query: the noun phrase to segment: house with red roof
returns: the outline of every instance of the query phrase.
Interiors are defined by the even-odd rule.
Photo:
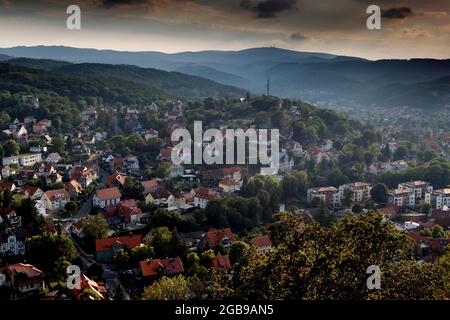
[[[43,190],[38,187],[28,186],[26,186],[23,191],[22,194],[23,196],[32,199],[30,200],[34,200],[41,199],[44,194]]]
[[[116,187],[123,186],[125,183],[126,177],[117,171],[108,177],[108,186],[112,187]]]
[[[210,264],[211,268],[212,268],[216,270],[224,270],[228,271],[232,269],[231,263],[228,255],[223,255],[225,256],[216,256],[212,258]]]
[[[152,203],[158,206],[165,207],[172,207],[174,203],[174,196],[168,191],[164,189],[159,189],[157,190],[149,193],[145,198],[146,205],[147,204]]]
[[[142,217],[143,215],[142,210],[139,208],[137,206],[136,200],[132,199],[128,200],[124,200],[120,201],[118,205],[116,207],[116,212],[124,218],[127,223],[138,223]]]
[[[144,188],[143,194],[146,195],[157,190],[158,190],[160,183],[159,179],[150,179],[152,180],[148,180],[141,182],[141,183]]]
[[[415,248],[415,253],[417,257],[429,262],[434,262],[436,258],[445,253],[447,249],[450,242],[450,238],[447,237],[443,238],[435,238],[421,235],[421,233],[417,232],[411,231],[407,234],[414,239],[416,243]]]
[[[80,286],[71,290],[76,300],[105,300],[107,292],[106,288],[103,283],[99,283],[93,280],[89,279],[86,275],[82,274],[80,277]]]
[[[122,197],[121,193],[117,187],[113,187],[111,188],[101,189],[97,190],[93,198],[93,205],[97,207],[104,208],[108,206],[113,206],[117,205],[120,201],[121,195]]]
[[[225,248],[229,248],[235,240],[235,238],[230,228],[226,228],[222,229],[211,229],[204,234],[199,244],[199,248],[204,249],[213,249],[220,245],[221,245]]]
[[[219,187],[223,193],[232,193],[236,191],[239,191],[242,185],[242,181],[237,181],[232,178],[226,178],[219,181]]]
[[[59,189],[55,190],[50,190],[45,192],[41,199],[43,202],[47,212],[52,212],[56,211],[63,210],[65,206],[70,200],[70,196],[69,192],[65,189]]]
[[[195,190],[194,201],[194,206],[200,208],[205,209],[209,201],[214,200],[219,198],[219,192],[209,188],[199,188]]]
[[[168,148],[161,148],[158,156],[158,160],[163,161],[171,161],[171,157],[172,149],[171,147],[166,147]]]
[[[69,192],[70,196],[76,198],[81,193],[83,189],[80,183],[79,184],[76,180],[72,180],[65,184],[65,189]]]
[[[30,295],[40,293],[44,288],[44,273],[40,270],[31,264],[19,263],[9,265],[3,269],[2,273],[5,275],[6,281],[15,292],[20,295]]]
[[[145,277],[169,276],[183,273],[184,269],[183,264],[179,256],[174,258],[156,259],[147,259],[140,262],[140,269],[143,277]]]
[[[130,250],[138,246],[142,243],[143,237],[142,235],[127,235],[125,236],[113,237],[101,239],[96,239],[96,251],[95,255],[97,261],[102,262],[110,262],[120,249],[128,249]]]
[[[260,253],[264,253],[268,251],[272,248],[272,242],[269,236],[265,235],[261,236],[259,236],[252,238],[251,243],[253,245],[256,247],[258,252]]]
[[[0,182],[0,190],[8,190],[6,191],[14,192],[17,188],[13,182]]]

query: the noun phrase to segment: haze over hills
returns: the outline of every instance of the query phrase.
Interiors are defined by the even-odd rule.
[[[265,92],[267,80],[270,74],[270,93],[281,97],[298,98],[320,105],[328,106],[350,104],[365,106],[381,106],[385,107],[405,105],[418,108],[443,107],[450,104],[448,81],[438,80],[450,76],[450,60],[422,59],[400,60],[384,60],[372,61],[359,58],[320,53],[300,52],[276,48],[256,48],[237,51],[215,51],[185,52],[170,54],[159,52],[126,52],[107,50],[84,49],[56,46],[37,46],[35,47],[19,47],[0,49],[0,54],[19,57],[55,59],[78,63],[98,63],[135,65],[146,68],[153,68],[169,71],[175,71],[208,79],[223,84],[243,88],[259,94]],[[136,77],[142,80],[147,77],[140,71],[128,69],[123,77],[128,80]],[[101,70],[117,77],[119,69],[113,70]],[[69,67],[71,73],[90,72],[85,67],[82,72]],[[418,98],[418,92],[429,99]]]

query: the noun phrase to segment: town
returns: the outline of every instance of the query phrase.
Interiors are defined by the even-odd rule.
[[[414,242],[412,253],[416,262],[438,265],[449,244],[450,208],[450,166],[447,159],[424,144],[419,145],[389,132],[352,122],[335,111],[315,108],[303,102],[249,94],[245,97],[218,100],[210,98],[195,102],[172,99],[159,99],[131,106],[96,103],[74,110],[71,123],[41,106],[40,96],[32,95],[16,96],[16,111],[0,113],[2,156],[0,191],[0,262],[0,295],[6,299],[84,300],[141,299],[159,299],[152,287],[172,281],[186,285],[185,276],[198,280],[193,286],[212,288],[215,280],[223,285],[223,278],[241,272],[243,251],[252,249],[258,255],[267,255],[281,243],[272,233],[278,226],[277,215],[287,212],[304,226],[317,224],[328,229],[341,220],[379,214],[383,223],[390,222]],[[172,162],[172,151],[178,142],[170,139],[176,129],[190,129],[199,116],[207,128],[233,129],[280,129],[279,169],[271,175],[264,174],[259,164],[218,165],[176,164]],[[81,267],[80,286],[71,290],[66,286],[67,268],[70,264]],[[448,150],[450,132],[440,132],[438,150]],[[22,118],[9,115],[20,114],[22,109],[29,113]],[[199,292],[193,297],[204,298],[206,292]],[[220,291],[215,291],[211,297],[222,297]],[[202,147],[208,149],[208,142],[203,142]]]

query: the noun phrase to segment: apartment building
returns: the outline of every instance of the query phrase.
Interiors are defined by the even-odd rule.
[[[2,162],[3,166],[7,166],[13,164],[15,164],[23,166],[33,166],[34,164],[42,162],[42,157],[41,153],[32,153],[28,154],[24,154],[16,156],[6,157],[2,158]]]
[[[413,207],[415,204],[415,192],[413,189],[405,188],[396,188],[398,189],[390,190],[388,193],[388,202],[389,204],[393,204],[402,207],[400,206],[404,206]]]
[[[343,198],[345,189],[349,189],[352,190],[354,195],[353,197],[353,201],[356,202],[363,202],[370,199],[371,195],[370,194],[371,187],[370,184],[363,182],[353,182],[355,183],[350,183],[342,185],[339,188],[339,202],[341,202]]]
[[[335,206],[340,204],[339,190],[337,188],[330,186],[326,187],[312,188],[309,188],[307,194],[307,201],[310,202],[315,198],[320,198],[327,204]]]
[[[418,200],[425,199],[425,194],[428,193],[432,193],[433,189],[433,188],[428,182],[422,181],[410,181],[408,182],[400,183],[398,186],[399,189],[410,189],[414,190],[415,195],[415,199]]]
[[[427,193],[425,196],[425,202],[427,202],[431,204],[434,209],[441,209],[445,207],[445,206],[450,207],[450,188],[445,188],[447,189],[441,189],[435,190],[431,193]]]

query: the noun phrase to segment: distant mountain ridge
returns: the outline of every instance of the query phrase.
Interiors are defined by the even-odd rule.
[[[151,87],[165,93],[168,96],[183,98],[194,98],[219,97],[232,96],[239,97],[245,95],[245,91],[236,87],[228,86],[203,78],[175,72],[169,72],[157,69],[149,68],[142,68],[132,65],[115,65],[95,63],[86,63],[74,64],[69,62],[46,59],[15,58],[4,61],[9,64],[34,69],[47,71],[65,76],[109,77],[113,79],[123,80],[128,82]]]
[[[267,80],[270,75],[270,92],[274,95],[290,98],[299,98],[319,105],[324,104],[328,106],[350,103],[371,106],[383,106],[404,105],[421,108],[438,108],[450,105],[445,84],[441,85],[439,80],[450,76],[450,60],[424,59],[396,60],[384,60],[372,61],[360,58],[321,53],[301,52],[277,48],[254,48],[237,51],[215,51],[183,52],[171,54],[153,51],[141,52],[127,52],[108,50],[84,49],[56,46],[0,48],[0,54],[17,57],[56,59],[77,63],[98,63],[135,65],[140,67],[179,72],[208,79],[223,84],[241,88],[256,93],[265,93]],[[424,96],[434,97],[426,103],[419,103],[413,91],[403,92],[395,92],[395,90],[406,90],[412,86],[420,87]],[[133,73],[133,77],[142,77],[141,72]]]

